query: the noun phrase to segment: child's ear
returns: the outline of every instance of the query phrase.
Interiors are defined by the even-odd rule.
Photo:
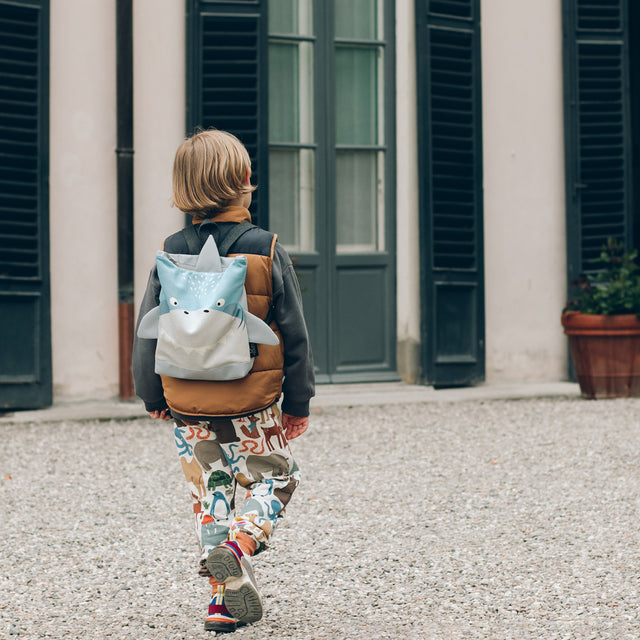
[[[250,184],[251,170],[252,169],[248,169],[247,171],[247,175],[245,180],[245,184],[249,185]]]

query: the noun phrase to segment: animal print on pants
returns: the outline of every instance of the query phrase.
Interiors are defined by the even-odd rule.
[[[281,416],[278,406],[274,406],[247,417],[231,419],[220,419],[209,422],[186,423],[176,419],[174,433],[181,464],[193,498],[196,532],[204,559],[215,546],[241,532],[250,535],[256,541],[256,553],[264,550],[273,531],[284,515],[284,510],[299,482],[300,472],[293,458],[282,427]],[[248,491],[237,515],[234,500],[238,483]]]

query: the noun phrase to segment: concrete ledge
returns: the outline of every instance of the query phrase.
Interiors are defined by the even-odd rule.
[[[566,382],[547,382],[549,383],[486,384],[470,387],[443,389],[436,390],[432,387],[419,385],[409,385],[402,383],[386,383],[343,385],[322,385],[317,388],[317,395],[311,402],[312,408],[336,406],[376,405],[439,402],[456,402],[476,400],[520,399],[542,397],[580,397],[579,384]]]
[[[311,408],[317,411],[330,407],[361,406],[439,402],[459,402],[477,400],[517,399],[543,397],[580,397],[578,384],[563,382],[544,383],[496,384],[486,384],[470,387],[436,390],[432,387],[399,383],[379,383],[332,385],[318,385],[316,397],[312,399]],[[70,422],[96,420],[129,420],[147,417],[142,401],[120,401],[116,399],[99,400],[85,400],[56,402],[52,407],[40,410],[17,411],[0,414],[0,425],[12,424]]]
[[[148,416],[141,401],[121,401],[117,399],[83,400],[71,400],[57,401],[50,407],[39,410],[29,410],[9,412],[0,415],[0,424],[66,422],[97,420],[128,420]]]

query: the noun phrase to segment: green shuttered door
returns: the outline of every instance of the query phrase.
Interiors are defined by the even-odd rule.
[[[0,2],[0,409],[44,407],[51,403],[51,370],[48,201],[47,181],[48,175],[48,2]]]
[[[482,170],[479,2],[475,0],[430,1],[417,0],[419,162],[421,181],[420,206],[421,234],[423,371],[426,382],[439,386],[466,385],[484,378],[484,325],[482,199]]]
[[[260,0],[214,1],[188,0],[188,131],[199,126],[230,130],[246,144],[252,158],[255,184],[259,184],[252,207],[255,222],[268,229],[270,221],[293,258],[299,278],[320,382],[395,379],[395,265],[393,119],[393,109],[394,21],[393,2],[284,2]],[[272,26],[270,70],[267,61],[269,19]],[[269,194],[269,161],[274,185]],[[275,106],[269,123],[268,104]]]

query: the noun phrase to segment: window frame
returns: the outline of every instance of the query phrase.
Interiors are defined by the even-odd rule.
[[[309,215],[305,217],[301,214],[301,205],[303,198],[301,185],[295,198],[298,207],[293,225],[297,236],[293,245],[283,242],[283,246],[291,253],[315,253],[317,249],[317,232],[316,213],[318,209],[315,195],[317,190],[317,118],[314,98],[317,94],[317,85],[315,81],[317,65],[316,52],[315,19],[313,15],[315,6],[314,0],[309,0],[312,17],[312,23],[311,34],[286,34],[275,32],[268,32],[268,47],[270,52],[271,45],[280,43],[302,45],[306,43],[310,46],[311,68],[313,76],[311,83],[313,94],[310,101],[311,111],[308,126],[310,130],[309,140],[288,141],[272,140],[268,125],[267,129],[268,151],[269,159],[273,152],[300,151],[296,158],[300,166],[302,162],[302,152],[308,151],[311,157],[312,192]],[[302,119],[301,92],[303,88],[299,87],[297,98],[298,113]],[[270,184],[270,193],[277,192]],[[298,130],[297,137],[302,138]],[[302,73],[299,67],[298,74]]]

